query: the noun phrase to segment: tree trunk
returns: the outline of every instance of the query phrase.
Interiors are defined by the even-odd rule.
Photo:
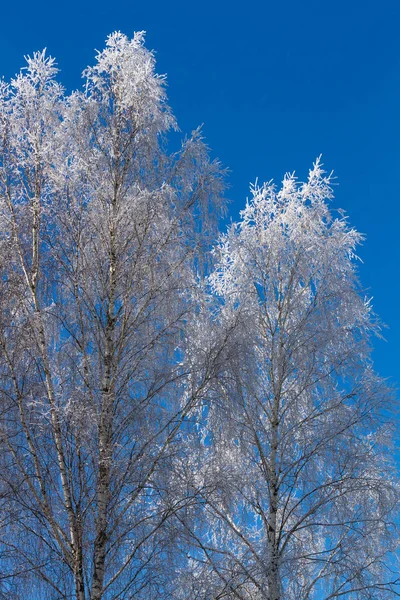
[[[270,502],[268,520],[268,551],[269,558],[267,579],[268,583],[268,600],[280,600],[281,596],[280,591],[279,560],[279,555],[277,529],[278,498],[279,486],[277,467],[278,432],[279,424],[279,398],[275,398],[274,402],[271,426],[271,432],[272,436],[271,443],[270,468]]]
[[[116,210],[118,188],[116,185],[112,205],[112,216],[109,230],[110,250],[109,281],[109,295],[105,335],[104,374],[102,389],[102,402],[99,429],[99,457],[97,491],[97,517],[96,536],[94,544],[94,565],[91,600],[101,600],[104,583],[105,571],[106,548],[108,536],[107,532],[108,522],[107,514],[110,495],[110,480],[112,456],[112,434],[114,395],[113,384],[113,373],[115,316],[116,272],[117,257],[116,252],[115,232]]]

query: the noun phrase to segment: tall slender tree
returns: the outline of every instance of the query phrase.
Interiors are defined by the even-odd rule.
[[[110,36],[94,67],[85,70],[86,89],[66,97],[56,78],[55,60],[37,52],[10,85],[1,84],[0,105],[1,296],[0,341],[1,450],[5,466],[0,477],[11,499],[7,511],[15,516],[2,532],[4,593],[23,588],[23,580],[38,597],[89,599],[144,597],[158,597],[168,581],[163,570],[168,542],[163,524],[182,501],[166,505],[163,499],[162,473],[168,465],[181,424],[200,397],[211,369],[196,373],[186,357],[188,342],[185,325],[193,318],[199,289],[197,278],[210,235],[221,207],[222,173],[218,162],[210,162],[199,132],[186,141],[178,153],[169,156],[163,148],[162,135],[176,125],[165,100],[164,79],[155,73],[153,56],[144,46],[142,32],[130,40],[118,32]]]
[[[231,226],[215,250],[217,264],[211,278],[212,288],[221,300],[219,326],[225,331],[231,326],[229,368],[220,375],[220,387],[209,404],[204,425],[201,475],[204,516],[181,516],[182,533],[189,547],[191,575],[185,577],[185,589],[199,589],[198,582],[204,582],[203,598],[224,598],[277,600],[388,599],[399,595],[399,580],[392,552],[399,542],[394,515],[398,514],[399,490],[394,467],[387,450],[391,445],[391,419],[392,395],[385,382],[372,371],[371,338],[380,332],[378,323],[358,283],[355,250],[363,237],[349,226],[343,214],[333,215],[327,204],[332,195],[331,178],[324,173],[318,159],[304,184],[298,183],[293,175],[287,175],[279,192],[271,183],[252,188],[253,196],[241,214],[240,222]]]

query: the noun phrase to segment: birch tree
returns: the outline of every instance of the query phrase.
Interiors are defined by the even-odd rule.
[[[211,162],[198,130],[175,154],[167,154],[162,136],[177,125],[166,102],[164,78],[156,74],[153,55],[145,47],[142,32],[130,40],[119,32],[109,36],[105,49],[98,53],[95,65],[84,72],[85,90],[68,96],[56,80],[57,70],[54,60],[43,51],[27,58],[27,66],[10,84],[0,83],[0,170],[1,234],[0,392],[1,412],[0,441],[4,466],[0,478],[9,496],[6,513],[13,516],[1,530],[2,585],[6,596],[29,589],[29,597],[77,599],[158,598],[168,585],[167,551],[170,541],[163,523],[181,506],[182,498],[165,504],[162,480],[175,450],[175,442],[183,422],[201,396],[212,373],[212,364],[200,371],[201,357],[188,356],[187,324],[193,318],[201,288],[197,280],[221,204],[223,174],[218,162]]]
[[[167,134],[177,126],[166,99],[164,77],[156,75],[154,55],[145,48],[143,32],[131,39],[114,32],[84,74],[84,89],[68,95],[58,82],[56,62],[43,51],[27,58],[27,65],[9,84],[0,81],[0,597],[11,598],[97,600],[125,599],[238,600],[384,600],[400,594],[393,551],[397,544],[396,518],[399,498],[394,467],[390,459],[392,392],[372,368],[371,344],[380,327],[357,279],[356,249],[362,238],[340,213],[335,216],[328,208],[332,184],[318,160],[304,185],[292,175],[286,176],[279,192],[272,184],[254,186],[252,199],[209,257],[223,203],[224,173],[219,163],[210,159],[199,129],[175,152],[168,151]]]
[[[229,369],[220,374],[219,385],[205,410],[207,417],[203,426],[202,469],[191,475],[193,489],[201,483],[204,506],[203,517],[183,513],[180,522],[190,556],[181,598],[188,598],[203,584],[203,593],[192,597],[278,600],[386,599],[399,596],[398,565],[392,552],[396,549],[399,493],[392,456],[392,392],[373,370],[370,341],[380,332],[379,324],[358,282],[355,251],[362,238],[342,213],[333,214],[328,205],[332,197],[331,180],[317,161],[303,185],[289,173],[278,191],[273,184],[255,185],[239,222],[230,227],[215,249],[217,264],[210,280],[214,292],[221,300],[219,327],[223,330],[233,323]]]

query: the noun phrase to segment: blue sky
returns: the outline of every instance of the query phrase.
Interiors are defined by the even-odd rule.
[[[377,370],[400,383],[399,353],[400,339],[400,270],[399,266],[400,194],[398,176],[400,164],[400,2],[387,0],[263,1],[249,0],[235,5],[227,0],[177,1],[71,1],[67,4],[45,1],[36,3],[23,1],[4,4],[1,9],[0,74],[9,79],[23,64],[23,56],[45,47],[57,58],[63,83],[69,89],[81,86],[80,73],[93,60],[95,48],[101,49],[107,34],[117,29],[131,36],[135,30],[147,30],[147,46],[156,51],[158,72],[167,73],[169,100],[183,133],[189,132],[203,122],[205,136],[213,151],[231,171],[230,182],[231,214],[235,219],[247,196],[249,182],[273,178],[279,182],[285,171],[296,171],[300,179],[305,178],[313,160],[322,152],[325,167],[336,172],[338,184],[334,206],[345,208],[353,225],[368,237],[360,252],[364,263],[361,267],[361,280],[373,299],[374,308],[389,327],[385,332],[386,343],[377,340],[375,355]]]

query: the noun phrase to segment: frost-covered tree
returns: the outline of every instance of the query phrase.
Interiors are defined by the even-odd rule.
[[[182,537],[190,549],[188,571],[183,580],[181,597],[251,600],[277,600],[388,599],[399,595],[399,577],[392,553],[397,543],[395,519],[399,498],[395,470],[386,450],[391,447],[391,392],[373,370],[371,359],[371,338],[379,332],[379,325],[358,283],[355,250],[363,237],[349,226],[343,214],[333,215],[327,204],[332,195],[331,181],[317,160],[305,184],[298,183],[293,175],[287,175],[279,192],[272,183],[252,187],[253,196],[241,213],[241,221],[231,226],[215,250],[217,264],[209,281],[221,301],[218,326],[224,331],[231,330],[229,368],[220,374],[219,386],[204,413],[201,467],[187,477],[193,489],[198,488],[203,501],[203,515],[186,513],[180,517]],[[203,584],[203,595],[188,590],[200,590],[199,581]]]
[[[84,70],[85,89],[68,95],[57,81],[56,62],[42,51],[27,58],[27,66],[9,84],[0,81],[0,598],[100,600],[223,600],[278,600],[385,599],[398,592],[390,553],[396,542],[394,518],[399,494],[387,450],[392,440],[389,418],[392,395],[371,367],[370,344],[379,327],[357,281],[354,251],[361,238],[341,214],[336,218],[329,212],[330,182],[318,161],[305,185],[288,176],[279,192],[270,184],[255,188],[239,224],[232,225],[210,258],[217,220],[223,208],[223,170],[212,160],[198,130],[174,154],[169,151],[165,136],[177,125],[166,101],[164,78],[156,74],[153,54],[146,49],[142,32],[130,39],[114,32],[93,66]]]
[[[57,82],[55,62],[42,51],[27,59],[27,66],[10,84],[0,83],[0,439],[1,451],[0,584],[6,597],[28,596],[32,598],[69,598],[97,600],[108,598],[158,598],[168,590],[168,533],[163,523],[182,505],[182,498],[166,501],[165,475],[176,452],[176,439],[183,422],[201,396],[214,369],[210,363],[202,370],[203,356],[196,356],[187,334],[187,324],[194,319],[201,292],[197,275],[203,268],[210,235],[221,207],[222,173],[219,164],[211,161],[198,131],[173,155],[166,153],[162,136],[176,124],[166,103],[164,78],[156,75],[153,55],[144,46],[142,32],[130,40],[119,32],[109,36],[105,50],[98,53],[96,64],[85,71],[85,89],[68,96]]]

